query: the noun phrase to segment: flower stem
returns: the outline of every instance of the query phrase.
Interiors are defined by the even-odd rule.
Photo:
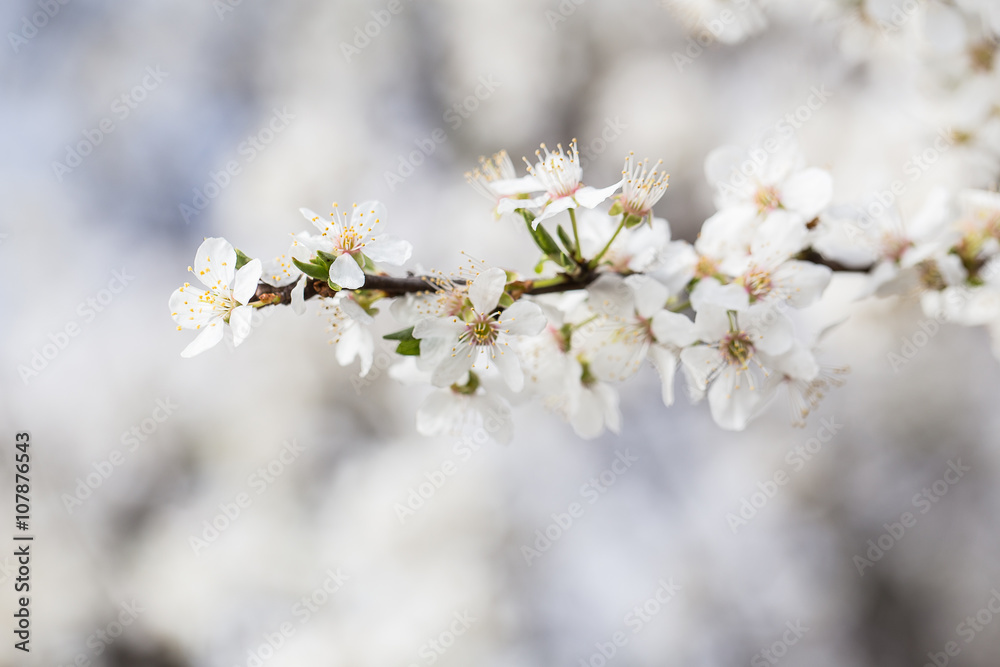
[[[622,219],[615,231],[607,243],[599,253],[589,262],[588,267],[592,269],[596,267],[599,262],[608,251],[619,234],[624,227],[625,223],[626,215],[622,213]]]
[[[574,237],[575,248],[574,249],[574,259],[578,264],[582,264],[582,250],[579,237],[575,209],[571,208],[568,209],[571,220]]]

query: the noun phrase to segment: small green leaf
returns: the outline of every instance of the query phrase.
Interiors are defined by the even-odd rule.
[[[317,250],[317,254],[318,258],[322,259],[327,266],[333,263],[337,259],[337,255],[320,250]]]
[[[632,214],[627,214],[624,221],[626,229],[631,229],[643,223],[643,218]]]
[[[411,340],[402,341],[397,345],[396,353],[405,356],[420,356],[420,339],[413,339]]]
[[[500,298],[498,305],[502,308],[508,308],[514,304],[513,298],[507,293],[503,293]]]
[[[565,248],[570,254],[574,254],[577,250],[573,241],[561,225],[557,226],[557,233]]]
[[[236,248],[236,253],[237,257],[236,262],[236,270],[238,270],[251,261],[251,258],[244,253],[240,250]]]
[[[340,286],[328,279],[327,282],[328,285],[333,291],[338,292],[342,290]]]
[[[328,269],[324,270],[324,268],[313,263],[305,263],[293,258],[292,261],[300,270],[308,276],[320,280],[328,280]]]
[[[397,340],[402,341],[414,339],[412,335],[414,327],[411,327],[388,334],[384,334],[383,338],[389,340]]]
[[[608,213],[611,216],[616,216],[622,213],[624,209],[619,199],[616,199],[615,203],[611,207]]]

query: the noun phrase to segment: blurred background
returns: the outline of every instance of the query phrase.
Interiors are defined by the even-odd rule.
[[[539,146],[579,139],[588,184],[615,181],[628,151],[664,161],[672,186],[657,208],[677,237],[692,240],[713,208],[702,165],[707,152],[724,143],[749,145],[823,89],[828,98],[797,120],[796,138],[810,163],[833,171],[838,202],[871,201],[897,180],[906,186],[895,202],[905,214],[918,210],[932,186],[992,188],[997,179],[995,25],[986,2],[823,2],[522,0],[500,3],[417,0],[314,2],[17,0],[3,3],[0,270],[4,306],[0,331],[3,497],[11,497],[14,433],[32,433],[32,651],[23,655],[5,630],[0,665],[100,666],[505,665],[996,665],[1000,654],[1000,586],[998,366],[985,331],[943,325],[922,339],[920,309],[907,299],[852,302],[860,279],[838,275],[823,303],[803,315],[803,326],[849,318],[825,341],[826,362],[852,370],[802,429],[792,428],[783,396],[742,434],[716,428],[705,405],[662,407],[656,374],[645,371],[622,387],[623,433],[585,442],[539,405],[519,405],[513,444],[416,436],[412,418],[425,393],[388,378],[388,346],[380,347],[369,379],[336,364],[323,318],[275,308],[238,351],[221,346],[191,360],[178,356],[192,335],[176,331],[166,304],[204,236],[224,236],[254,257],[279,255],[305,223],[296,210],[378,198],[388,206],[390,230],[414,243],[413,269],[457,267],[464,252],[493,264],[529,272],[535,260],[522,229],[493,221],[486,203],[462,179],[480,155],[506,148],[518,164]],[[0,549],[0,611],[12,628],[15,566],[12,546]],[[928,152],[938,136],[949,136],[948,149]],[[904,364],[889,363],[910,342]]]

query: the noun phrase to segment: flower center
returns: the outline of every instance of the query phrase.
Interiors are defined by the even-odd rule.
[[[887,234],[883,237],[882,244],[882,252],[884,257],[895,262],[899,262],[907,250],[914,245],[911,241],[901,236],[891,234]]]
[[[743,369],[746,369],[749,361],[754,355],[754,346],[749,337],[744,331],[738,331],[727,334],[721,341],[720,349],[725,359],[726,363],[732,366],[738,366]]]
[[[745,288],[752,300],[756,301],[768,295],[773,290],[773,283],[770,274],[767,270],[757,268],[753,268],[743,277],[743,283]]]
[[[764,213],[778,208],[781,204],[779,195],[776,188],[772,186],[762,186],[757,191],[754,197],[754,201],[756,204],[760,213]]]
[[[718,273],[718,266],[716,262],[710,258],[704,256],[700,256],[695,267],[695,277],[700,278],[705,278],[713,276]]]
[[[483,315],[477,314],[475,318],[466,325],[466,330],[460,335],[460,340],[470,345],[477,346],[492,346],[496,341],[499,331],[499,324],[494,318],[489,315]]]

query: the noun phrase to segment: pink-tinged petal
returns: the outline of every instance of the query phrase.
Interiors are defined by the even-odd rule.
[[[247,304],[256,292],[262,271],[262,265],[260,259],[253,259],[242,267],[237,271],[233,283],[233,296],[234,300],[241,304]]]
[[[690,299],[693,309],[698,312],[710,307],[720,308],[724,310],[744,311],[749,307],[749,296],[744,286],[731,283],[727,285],[721,285],[715,278],[702,278],[691,292]]]
[[[698,340],[694,322],[684,314],[663,310],[654,315],[652,321],[652,330],[657,342],[678,347],[685,347],[691,345]]]
[[[510,307],[503,311],[499,319],[500,328],[507,334],[533,336],[538,334],[545,328],[546,319],[540,307],[535,303],[519,300]]]
[[[432,374],[431,380],[432,384],[438,387],[448,387],[464,378],[471,369],[479,354],[479,349],[469,345],[457,344],[448,353],[444,355]]]
[[[204,290],[188,285],[178,289],[171,295],[169,303],[173,320],[186,329],[194,329],[199,328],[215,318],[217,314],[211,304],[205,303],[199,299],[208,293]]]
[[[580,187],[574,194],[573,197],[579,205],[585,208],[591,209],[599,205],[605,201],[619,189],[623,181],[621,180],[614,184],[600,189],[589,186]]]
[[[474,309],[478,314],[488,314],[495,310],[502,295],[507,279],[506,272],[499,268],[490,268],[476,276],[469,286],[468,293]]]
[[[369,257],[372,261],[397,266],[401,265],[408,261],[412,253],[412,246],[409,242],[387,234],[382,234],[373,238],[366,243],[363,249],[364,254]]]
[[[656,369],[661,379],[661,395],[664,405],[670,407],[674,401],[674,391],[673,387],[676,370],[678,362],[678,356],[670,349],[662,345],[652,345],[649,350],[649,358],[651,362]]]
[[[422,339],[429,338],[446,338],[450,339],[455,338],[465,329],[465,324],[456,318],[452,317],[447,318],[427,317],[415,323],[413,333],[414,338]]]
[[[235,273],[236,253],[232,245],[222,237],[212,237],[205,239],[197,251],[193,269],[196,277],[207,287],[215,289],[229,288],[232,284]]]
[[[813,219],[831,203],[833,190],[833,180],[829,172],[818,168],[808,168],[788,178],[781,187],[780,198],[782,205],[787,209],[801,214],[807,222]]]
[[[688,380],[698,391],[703,392],[707,386],[709,381],[712,377],[724,363],[722,356],[717,348],[702,345],[685,348],[681,351],[680,359],[685,368]]]
[[[712,417],[720,427],[727,430],[740,431],[744,429],[764,396],[764,387],[762,383],[758,385],[752,375],[745,371],[738,371],[734,368],[726,368],[707,391]]]
[[[181,352],[181,356],[187,358],[195,356],[216,345],[222,340],[224,333],[224,323],[222,319],[217,317],[209,324],[202,327],[198,336]]]
[[[363,286],[365,282],[365,274],[351,255],[346,254],[342,254],[330,265],[329,274],[330,281],[339,286],[346,289],[357,289]]]
[[[252,327],[252,319],[254,308],[250,306],[240,306],[232,310],[230,314],[229,324],[232,330],[234,346],[239,346],[247,337],[251,333]]]
[[[778,290],[787,297],[788,302],[795,308],[803,308],[810,305],[820,298],[832,279],[832,272],[830,268],[808,262],[793,260],[783,264],[773,273],[772,278]]]
[[[504,381],[511,390],[515,392],[522,391],[524,384],[524,376],[518,359],[514,349],[502,343],[494,346],[488,352],[490,363],[495,365],[499,371]]]

